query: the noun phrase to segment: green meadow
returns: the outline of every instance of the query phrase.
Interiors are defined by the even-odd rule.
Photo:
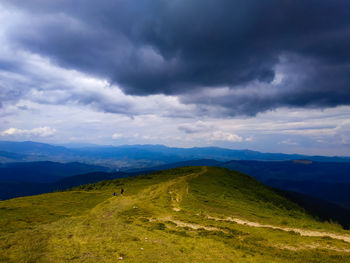
[[[322,222],[314,218],[303,209],[247,175],[221,168],[209,167],[183,167],[130,178],[119,179],[81,186],[67,191],[13,199],[0,202],[0,262],[156,262],[327,262],[350,262],[350,233],[334,222]],[[125,190],[124,197],[120,196],[120,187]],[[117,192],[119,196],[113,196],[113,192]]]

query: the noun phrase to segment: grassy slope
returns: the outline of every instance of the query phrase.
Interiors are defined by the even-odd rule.
[[[288,232],[275,229],[252,227],[224,220],[213,220],[232,217],[279,226],[325,231],[343,234],[348,233],[335,224],[318,222],[293,203],[281,197],[253,179],[245,175],[219,168],[191,167],[179,168],[140,177],[108,181],[80,187],[71,191],[20,198],[0,202],[0,262],[116,262],[119,258],[126,262],[350,262],[350,243],[326,237],[304,237],[292,231]],[[127,191],[124,197],[110,195],[117,190],[122,186]]]

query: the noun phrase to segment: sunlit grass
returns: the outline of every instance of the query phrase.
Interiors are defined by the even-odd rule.
[[[301,208],[277,194],[248,176],[218,168],[187,167],[169,170],[139,177],[113,180],[79,187],[69,191],[21,198],[0,202],[0,261],[5,262],[115,262],[121,260],[125,262],[350,262],[349,251],[350,243],[325,237],[308,237],[292,232],[266,228],[251,227],[224,220],[214,220],[207,216],[224,219],[228,217],[235,217],[271,225],[347,233],[336,224],[320,222],[310,216]],[[113,191],[119,192],[121,186],[125,189],[125,196],[112,196]]]

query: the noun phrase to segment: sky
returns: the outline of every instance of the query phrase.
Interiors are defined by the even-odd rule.
[[[110,145],[133,144],[162,144],[175,147],[216,146],[235,149],[247,149],[270,152],[298,153],[320,155],[350,155],[350,0],[310,0],[306,1],[286,0],[203,0],[199,1],[177,0],[53,0],[0,0],[0,140],[21,141],[29,140],[57,144],[72,144],[88,143]]]

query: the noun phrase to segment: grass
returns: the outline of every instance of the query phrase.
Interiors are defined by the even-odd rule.
[[[61,218],[79,215],[110,197],[108,193],[99,191],[72,191],[68,192],[57,192],[53,193],[27,197],[11,199],[6,201],[0,201],[0,233],[9,232],[15,232],[24,229],[32,229],[37,225],[56,221]]]
[[[312,237],[302,236],[292,231],[288,232],[275,229],[252,227],[223,220],[215,220],[207,217],[221,218],[232,217],[278,226],[331,232],[340,234],[349,233],[336,224],[319,221],[310,216],[300,207],[277,194],[250,177],[239,173],[220,168],[207,167],[184,167],[133,178],[118,179],[79,187],[69,191],[14,199],[0,202],[0,262],[115,262],[121,260],[125,262],[350,262],[350,243],[326,237]],[[119,191],[120,187],[125,188],[125,196],[111,196],[114,191]]]

